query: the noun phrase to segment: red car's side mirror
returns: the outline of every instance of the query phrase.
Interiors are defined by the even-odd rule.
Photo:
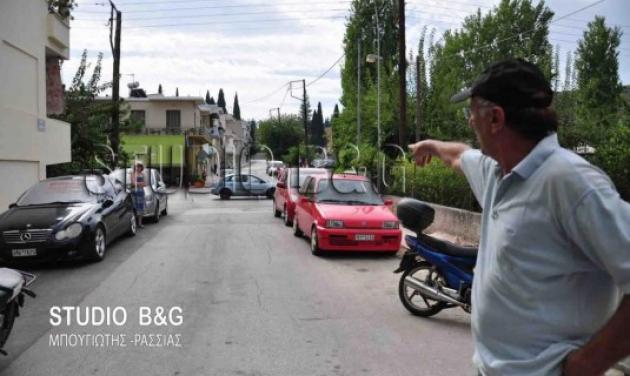
[[[286,189],[286,183],[282,182],[278,182],[276,186],[278,188],[282,189]]]

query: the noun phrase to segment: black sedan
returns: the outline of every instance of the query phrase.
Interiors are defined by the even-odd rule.
[[[99,261],[104,258],[108,244],[121,235],[128,234],[132,236],[136,234],[136,219],[131,198],[120,184],[116,184],[110,177],[88,176],[67,176],[49,179],[39,182],[22,194],[16,203],[10,205],[9,210],[0,215],[0,258],[7,260],[82,258]]]

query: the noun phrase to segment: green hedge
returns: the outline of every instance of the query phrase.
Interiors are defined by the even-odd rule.
[[[439,159],[433,159],[430,164],[422,168],[415,166],[415,163],[408,161],[397,161],[390,170],[394,184],[389,188],[387,193],[400,196],[413,197],[423,201],[429,202],[441,205],[479,212],[480,208],[468,183],[464,176],[457,173],[445,165]],[[403,184],[403,170],[405,177],[405,184]]]

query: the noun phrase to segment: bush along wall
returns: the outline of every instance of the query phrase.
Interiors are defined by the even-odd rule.
[[[399,196],[408,197],[412,197],[424,201],[441,205],[458,208],[471,211],[480,212],[481,210],[465,177],[459,174],[446,166],[438,159],[433,159],[431,163],[424,167],[417,167],[414,162],[408,161],[398,161],[391,170],[393,181],[388,193]],[[405,177],[403,180],[403,171]]]

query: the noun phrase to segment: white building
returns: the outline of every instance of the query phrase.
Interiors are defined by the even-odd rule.
[[[4,211],[10,203],[14,202],[24,190],[38,181],[46,178],[46,166],[71,161],[70,124],[52,119],[47,115],[63,112],[63,90],[60,74],[60,61],[69,59],[69,27],[67,21],[55,13],[49,13],[47,0],[25,0],[13,1],[1,0],[0,5],[0,175],[2,182],[0,189],[0,212]]]
[[[191,155],[187,157],[188,164],[193,165],[194,158],[190,157],[197,154],[204,144],[209,144],[219,151],[220,157],[226,159],[220,163],[230,168],[234,166],[243,146],[247,145],[250,139],[249,124],[245,121],[234,119],[232,115],[226,113],[216,105],[206,104],[203,98],[199,97],[177,96],[165,96],[161,94],[151,94],[144,96],[144,90],[134,88],[135,93],[143,93],[138,96],[130,96],[124,100],[131,117],[143,125],[140,134],[151,135],[168,135],[179,134],[186,135]],[[99,100],[109,100],[109,98],[100,97]]]

